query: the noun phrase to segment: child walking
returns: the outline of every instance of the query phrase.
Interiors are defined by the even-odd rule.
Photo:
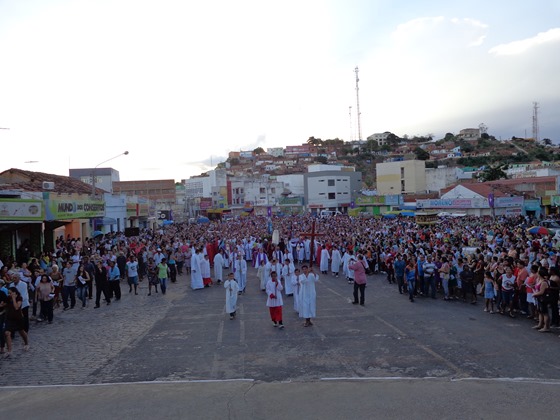
[[[272,322],[274,327],[284,328],[282,317],[282,309],[283,303],[281,291],[283,290],[282,284],[278,281],[277,274],[274,270],[270,274],[270,278],[266,284],[267,302]]]
[[[494,292],[495,288],[495,282],[492,275],[490,271],[486,271],[484,279],[484,289],[485,307],[484,311],[494,315],[494,300],[495,296]]]
[[[236,310],[239,288],[238,284],[234,277],[234,273],[230,272],[227,279],[224,283],[224,287],[226,290],[226,311],[230,316],[230,320],[234,319],[236,315]]]

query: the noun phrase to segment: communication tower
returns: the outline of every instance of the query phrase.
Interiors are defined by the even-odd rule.
[[[361,123],[361,115],[359,101],[359,79],[358,75],[359,71],[358,66],[355,67],[356,83],[356,104],[357,120],[358,140],[360,141],[362,140]]]
[[[352,106],[349,106],[349,118],[350,136],[349,141],[353,141],[354,140],[353,136],[353,132],[352,115]]]
[[[537,102],[533,102],[533,139],[537,144],[539,140],[538,136],[539,136],[538,115],[538,110],[539,106]]]

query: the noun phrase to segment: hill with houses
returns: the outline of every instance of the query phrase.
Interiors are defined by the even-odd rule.
[[[282,175],[307,172],[307,165],[320,163],[347,166],[355,166],[357,170],[362,172],[364,185],[369,188],[375,187],[375,164],[383,162],[415,159],[424,160],[427,168],[436,168],[441,166],[465,168],[470,167],[481,170],[491,166],[505,171],[509,168],[523,168],[532,169],[545,166],[556,166],[556,161],[560,161],[560,148],[547,139],[537,142],[532,139],[514,137],[508,140],[499,140],[477,128],[461,130],[459,134],[447,133],[443,139],[434,139],[430,136],[399,137],[391,132],[377,133],[370,136],[366,140],[346,142],[337,138],[324,140],[312,136],[301,145],[264,149],[259,147],[253,150],[234,152],[230,152],[227,160],[217,166],[226,169],[231,176]]]

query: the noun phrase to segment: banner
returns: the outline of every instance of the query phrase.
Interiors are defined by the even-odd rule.
[[[45,220],[50,221],[57,220],[105,217],[105,202],[102,200],[92,200],[89,196],[73,195],[69,195],[66,197],[61,197],[50,194],[46,201],[46,216]]]
[[[417,208],[423,209],[438,208],[450,208],[448,209],[456,208],[460,209],[477,208],[489,208],[488,199],[478,198],[470,198],[466,199],[422,199],[416,201]]]
[[[43,201],[39,200],[21,199],[0,199],[0,221],[44,221],[44,206]]]

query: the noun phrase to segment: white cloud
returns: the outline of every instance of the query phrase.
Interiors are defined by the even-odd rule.
[[[185,178],[205,170],[232,151],[300,144],[310,137],[351,139],[348,106],[353,105],[353,128],[356,132],[354,66],[360,67],[360,94],[363,137],[386,129],[402,135],[454,131],[483,122],[494,128],[491,116],[503,111],[505,105],[516,104],[521,109],[535,100],[541,102],[543,111],[553,106],[560,90],[560,59],[555,42],[544,42],[524,56],[501,54],[484,46],[499,32],[500,39],[511,39],[510,31],[516,34],[514,21],[502,29],[479,12],[403,20],[415,15],[411,8],[398,12],[381,1],[340,2],[304,1],[265,2],[254,0],[195,2],[167,0],[158,3],[142,0],[99,0],[92,2],[68,0],[30,1],[36,7],[28,7],[28,1],[10,3],[19,13],[0,7],[0,119],[0,126],[12,128],[0,134],[0,139],[14,146],[9,166],[21,166],[20,162],[39,160],[33,169],[65,174],[69,167],[90,167],[128,148],[130,155],[111,162],[121,173],[121,179]],[[551,41],[558,35],[548,32]]]
[[[544,32],[539,33],[535,36],[530,38],[496,46],[490,49],[489,53],[497,55],[515,55],[524,53],[535,47],[551,43],[560,42],[560,28],[554,28]],[[556,54],[558,54],[557,50]]]

